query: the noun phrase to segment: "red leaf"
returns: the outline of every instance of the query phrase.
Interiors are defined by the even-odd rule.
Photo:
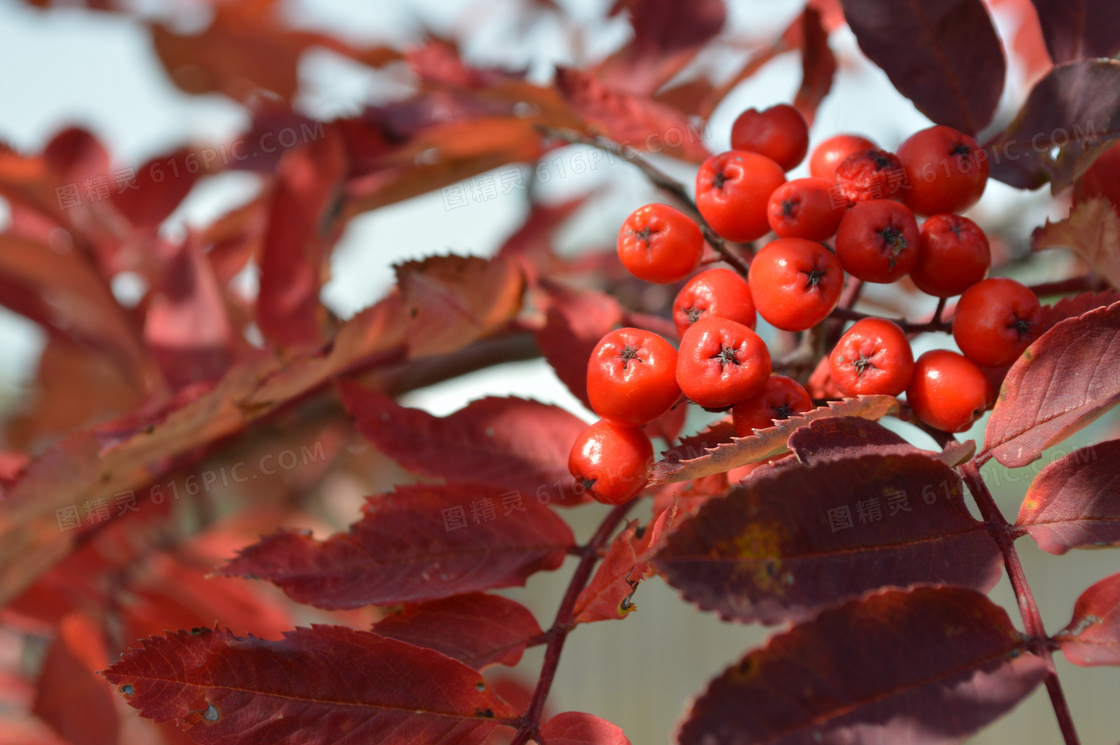
[[[541,735],[545,745],[630,745],[630,741],[623,733],[621,728],[610,722],[590,714],[578,712],[565,712],[555,716],[542,726]]]
[[[517,602],[498,596],[479,593],[470,593],[417,604],[407,604],[398,612],[388,616],[373,626],[373,630],[380,635],[441,652],[478,670],[497,664],[512,666],[517,664],[528,642],[541,635],[542,631],[532,613]]]
[[[587,425],[559,407],[514,397],[481,399],[446,417],[436,417],[420,410],[401,407],[387,396],[366,390],[352,383],[341,382],[339,386],[347,409],[356,420],[360,431],[383,452],[413,472],[454,481],[471,481],[488,485],[495,490],[519,491],[526,501],[557,502],[568,506],[587,499],[575,496],[567,464],[572,444]]]
[[[1078,450],[1050,464],[1039,473],[1029,488],[1020,511],[1017,524],[1025,529],[1044,551],[1061,555],[1075,548],[1120,544],[1120,501],[1116,497],[1120,489],[1120,440],[1112,440]]]
[[[537,284],[539,275],[550,273],[552,263],[556,260],[553,254],[553,244],[556,232],[567,223],[569,218],[587,202],[589,195],[583,195],[556,205],[548,205],[534,201],[524,221],[518,229],[507,238],[497,253],[499,257],[519,261],[526,274],[528,283],[533,286]]]
[[[157,722],[172,721],[202,745],[236,741],[248,745],[313,745],[372,741],[389,745],[420,742],[454,745],[479,744],[498,723],[510,724],[517,713],[488,690],[480,673],[440,653],[362,631],[336,626],[316,626],[289,631],[281,642],[237,637],[227,631],[203,629],[148,639],[103,673],[142,715]]]
[[[726,20],[727,11],[723,0],[693,0],[687,3],[681,3],[670,0],[616,0],[609,13],[613,16],[626,9],[634,32],[632,40],[618,52],[594,70],[597,77],[632,93],[651,95],[686,65],[706,43],[720,32]]]
[[[346,171],[346,159],[342,139],[333,127],[326,129],[324,137],[306,142],[284,154],[278,167],[268,212],[267,227],[261,254],[260,289],[257,302],[258,324],[262,333],[277,344],[292,346],[313,344],[319,341],[322,307],[319,299],[325,264],[338,233],[334,218],[339,203],[342,180]]]
[[[1115,574],[1091,586],[1080,596],[1075,605],[1073,617],[1068,625],[1053,637],[1069,661],[1080,666],[1120,665],[1120,574]]]
[[[69,615],[59,625],[59,635],[48,649],[38,680],[32,711],[71,745],[106,745],[117,742],[120,725],[112,694],[105,682],[93,673],[107,663],[101,632],[85,616]]]
[[[714,680],[694,704],[679,733],[680,745],[765,743],[769,745],[848,745],[852,743],[926,745],[956,742],[1012,709],[1046,676],[1044,661],[1025,652],[1023,642],[1004,610],[977,592],[960,588],[919,588],[908,591],[887,591],[822,612],[818,617],[771,639],[765,647],[753,651]]]
[[[1073,206],[1068,217],[1053,224],[1048,219],[1045,225],[1034,230],[1031,237],[1033,250],[1057,247],[1068,249],[1088,263],[1091,268],[1116,288],[1120,288],[1120,218],[1110,201],[1102,197],[1088,199]]]
[[[815,419],[838,416],[851,416],[875,419],[897,410],[897,401],[891,396],[874,395],[858,397],[830,403],[779,422],[772,427],[756,431],[754,435],[742,438],[734,437],[734,429],[729,422],[721,423],[693,438],[686,438],[676,447],[662,454],[664,459],[655,464],[650,482],[655,485],[681,482],[725,472],[737,467],[761,461],[767,458],[788,452],[787,441],[791,433]]]
[[[178,207],[201,176],[216,173],[221,165],[207,158],[204,168],[196,151],[185,148],[179,149],[152,159],[133,169],[134,180],[120,179],[110,195],[111,204],[136,228],[154,229]]]
[[[624,618],[638,608],[631,599],[637,588],[642,575],[632,575],[639,561],[635,548],[636,525],[632,525],[615,538],[592,579],[578,596],[573,612],[576,622],[585,623]]]
[[[561,67],[556,70],[555,84],[569,104],[579,113],[592,129],[616,142],[634,149],[668,153],[683,159],[699,163],[711,155],[701,141],[704,135],[703,129],[689,121],[680,111],[660,103],[610,88],[590,73],[570,68]]]
[[[587,371],[591,353],[603,336],[617,327],[622,319],[622,307],[613,296],[593,290],[578,291],[559,285],[546,287],[550,302],[547,312],[545,326],[536,333],[536,340],[545,358],[553,368],[557,376],[584,405],[591,408],[587,393]]]
[[[845,16],[863,52],[886,73],[899,92],[911,99],[919,110],[936,123],[951,126],[973,136],[990,122],[1000,98],[1006,70],[1003,48],[982,0],[841,0]]]
[[[1113,57],[1120,49],[1120,17],[1116,13],[1115,5],[1109,0],[1032,0],[1038,15],[1047,50],[1055,65],[1080,58]]]
[[[409,350],[411,358],[453,352],[500,329],[516,316],[521,307],[524,284],[524,276],[516,263],[502,258],[487,259],[452,255],[428,258],[422,261],[411,261],[396,267],[397,278],[409,317]]]
[[[987,591],[999,580],[1002,565],[999,551],[983,524],[972,517],[963,502],[963,487],[957,473],[940,461],[920,453],[878,455],[869,447],[864,455],[822,462],[812,467],[794,465],[765,469],[754,474],[748,483],[706,503],[670,533],[663,549],[653,558],[657,569],[689,600],[730,620],[771,624],[805,619],[821,608],[883,586],[903,587],[919,583],[947,583]]]
[[[991,177],[1017,188],[1036,189],[1049,180],[1055,193],[1079,178],[1111,141],[1120,136],[1120,62],[1113,60],[1083,60],[1056,66],[1035,85],[1015,119],[1005,130],[983,145],[988,154]],[[1050,156],[1054,147],[1060,150],[1057,158]]]
[[[787,445],[801,463],[807,466],[812,466],[820,462],[858,455],[866,452],[907,454],[912,453],[924,453],[954,467],[970,459],[975,451],[975,443],[970,440],[963,443],[954,443],[941,453],[919,449],[907,442],[900,436],[878,423],[857,417],[827,417],[811,421],[809,425],[795,430],[789,439]]]
[[[828,44],[828,33],[823,24],[821,14],[815,7],[807,6],[801,17],[802,38],[801,42],[802,60],[802,80],[793,103],[809,124],[813,124],[817,108],[830,91],[837,68],[837,61]]]
[[[1072,296],[1063,298],[1052,305],[1043,305],[1040,326],[1043,332],[1047,331],[1059,322],[1071,318],[1077,318],[1094,309],[1109,306],[1120,301],[1120,292],[1110,291],[1105,291],[1098,293],[1087,292]]]
[[[1044,450],[1093,422],[1120,401],[1120,376],[1115,374],[1120,364],[1120,302],[1105,308],[1098,308],[1079,317],[1060,322],[1035,341],[1014,364],[1008,374],[986,428],[985,447],[1000,463],[1010,468],[1025,466],[1038,458]]]
[[[184,243],[176,249],[166,262],[161,284],[155,288],[145,320],[144,335],[169,382],[178,387],[201,381],[215,381],[223,375],[232,361],[233,330],[228,316],[222,291],[194,233],[190,233]]]
[[[531,573],[559,568],[574,539],[569,527],[548,508],[529,501],[523,511],[502,515],[502,505],[492,489],[471,484],[406,486],[368,498],[362,517],[347,533],[338,533],[321,542],[302,532],[279,531],[246,548],[216,573],[226,576],[252,577],[272,581],[294,600],[324,608],[353,608],[437,599],[459,594],[522,584]]]

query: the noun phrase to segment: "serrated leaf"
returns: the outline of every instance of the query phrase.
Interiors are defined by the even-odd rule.
[[[375,624],[372,630],[380,635],[441,652],[478,670],[497,664],[512,666],[518,663],[527,644],[543,633],[531,612],[519,603],[500,596],[481,593],[469,593],[421,603],[409,604]]]
[[[638,608],[631,600],[641,578],[640,573],[636,576],[632,574],[637,566],[638,558],[635,547],[636,525],[632,525],[616,536],[591,580],[578,596],[573,613],[577,622],[585,623],[623,618]]]
[[[1081,666],[1120,665],[1120,574],[1114,574],[1088,588],[1077,600],[1070,623],[1052,639],[1058,644],[1069,661]]]
[[[1025,653],[1024,644],[1004,610],[977,592],[960,588],[919,588],[907,591],[887,591],[822,612],[818,617],[771,639],[765,647],[753,651],[717,677],[694,703],[677,737],[680,745],[697,745],[718,742],[722,745],[849,745],[853,743],[927,745],[956,742],[1004,714],[1026,697],[1047,674],[1042,659]]]
[[[1056,193],[1070,184],[1086,171],[1099,154],[1120,135],[1120,61],[1095,59],[1075,61],[1055,66],[1035,85],[1015,119],[1005,130],[983,145],[989,160],[991,177],[1016,188],[1035,189],[1050,181],[1052,192]],[[1055,147],[1060,151],[1056,158],[1050,153]]]
[[[588,499],[574,494],[567,465],[572,444],[586,427],[585,423],[559,407],[521,398],[488,398],[475,401],[446,417],[435,417],[421,410],[402,407],[389,397],[342,381],[339,385],[347,409],[355,418],[361,432],[384,453],[412,472],[434,477],[487,484],[499,491],[518,491],[524,500],[571,505]]]
[[[730,620],[771,624],[805,619],[820,609],[884,586],[905,586],[918,583],[946,583],[987,591],[999,580],[1002,565],[999,550],[982,523],[972,518],[963,502],[963,486],[956,472],[935,458],[919,452],[900,454],[889,444],[884,454],[869,446],[857,456],[827,460],[810,467],[795,464],[758,471],[749,482],[707,502],[672,531],[653,561],[661,574],[689,600]]]
[[[1120,219],[1111,203],[1102,196],[1086,200],[1074,206],[1067,218],[1055,223],[1048,220],[1045,225],[1034,230],[1031,237],[1033,249],[1066,248],[1085,260],[1089,265],[1115,288],[1120,289]]]
[[[120,722],[110,688],[94,673],[107,663],[102,631],[83,615],[72,614],[65,617],[57,628],[58,635],[49,646],[42,662],[31,711],[71,745],[101,745],[118,742]]]
[[[885,72],[899,92],[911,99],[919,110],[937,124],[947,125],[974,135],[991,121],[1003,88],[1006,64],[1000,41],[984,3],[979,0],[907,0],[840,0],[845,16],[863,52]]]
[[[498,257],[491,259],[450,255],[428,258],[422,261],[410,261],[396,267],[397,278],[409,320],[408,333],[409,353],[413,358],[455,351],[498,330],[514,318],[520,310],[524,288],[524,277],[517,263]]]
[[[1120,329],[1120,302],[1058,323],[1028,347],[1008,372],[986,429],[985,447],[1002,465],[1012,468],[1024,466],[1036,460],[1044,450],[1093,422],[1120,401]]]
[[[630,741],[617,725],[593,715],[580,712],[564,712],[553,717],[541,727],[541,736],[545,745],[630,745]]]
[[[900,436],[876,422],[856,417],[827,417],[815,420],[793,432],[786,445],[802,464],[808,466],[837,458],[850,457],[866,452],[906,454],[912,452],[926,454],[954,467],[970,459],[975,452],[975,442],[970,440],[963,443],[952,443],[943,452],[933,452],[920,449],[910,444]]]
[[[491,489],[473,484],[402,486],[395,491],[368,498],[362,518],[348,530],[320,542],[307,534],[288,530],[277,532],[246,548],[215,573],[224,576],[252,577],[272,581],[294,600],[324,608],[352,608],[432,600],[470,592],[521,585],[531,573],[558,568],[575,540],[568,526],[547,507],[527,500],[524,512],[514,511],[505,516],[498,494]]]
[[[157,722],[172,722],[202,745],[235,742],[251,745],[349,745],[374,742],[390,745],[420,742],[444,745],[478,745],[497,724],[513,724],[518,714],[489,690],[479,672],[442,654],[368,632],[336,626],[296,628],[279,641],[237,637],[225,630],[196,629],[145,640],[141,649],[133,649],[103,673],[142,715]]]
[[[803,414],[793,416],[768,429],[758,430],[751,437],[724,439],[735,430],[728,431],[729,423],[721,429],[714,428],[703,436],[708,439],[687,438],[677,447],[663,454],[663,460],[655,464],[651,478],[652,485],[682,482],[720,473],[788,452],[787,441],[792,432],[810,422],[824,417],[847,416],[876,419],[897,411],[897,400],[891,396],[860,396],[819,407]]]
[[[1040,326],[1043,333],[1061,321],[1071,318],[1077,318],[1092,310],[1103,307],[1107,307],[1120,301],[1120,292],[1114,291],[1104,291],[1099,293],[1087,292],[1063,298],[1052,305],[1043,305]]]
[[[1062,63],[1080,58],[1113,57],[1120,49],[1120,19],[1111,0],[1031,0],[1037,12],[1047,50],[1054,63]]]
[[[1017,525],[1024,528],[1044,551],[1060,555],[1077,548],[1120,544],[1120,465],[1120,440],[1113,440],[1077,450],[1046,466],[1031,483],[1019,513]]]
[[[702,142],[703,128],[691,122],[678,110],[650,99],[610,88],[591,73],[571,68],[557,68],[555,84],[569,104],[587,123],[591,129],[620,144],[639,150],[655,150],[698,163],[711,155]]]

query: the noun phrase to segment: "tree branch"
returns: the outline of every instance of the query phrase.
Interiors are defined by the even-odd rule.
[[[1037,604],[1014,546],[1014,528],[1007,522],[983,480],[974,459],[961,467],[962,474],[1003,555],[1006,569],[1016,596],[1032,652],[1042,658],[1047,668],[1046,686],[1066,745],[1079,745],[1079,740],[1066,699],[1058,678],[1049,642]]]

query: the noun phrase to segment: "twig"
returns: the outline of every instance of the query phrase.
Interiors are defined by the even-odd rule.
[[[1034,285],[1029,288],[1039,297],[1089,291],[1101,291],[1109,289],[1108,284],[1101,279],[1090,275],[1084,275],[1070,279]]]
[[[601,149],[637,166],[657,188],[667,192],[681,202],[694,220],[698,223],[706,240],[724,261],[745,277],[749,270],[750,259],[753,255],[753,247],[748,245],[744,246],[747,258],[736,253],[727,242],[712,230],[701,215],[690,193],[684,185],[655,166],[633,149],[600,137],[588,136],[573,130],[559,129],[538,125],[537,129],[543,136],[574,144],[581,144]]]
[[[1032,652],[1042,658],[1047,668],[1046,686],[1066,745],[1079,745],[1079,741],[1069,708],[1059,681],[1053,659],[1049,642],[1037,604],[1014,546],[1015,529],[1006,520],[980,475],[977,461],[973,460],[961,467],[961,472],[986,522],[990,527],[1003,556],[1006,569],[1018,602],[1026,634],[1029,638]]]
[[[581,548],[581,559],[573,574],[566,592],[560,604],[552,627],[545,633],[549,640],[536,689],[511,745],[524,745],[531,740],[541,741],[539,730],[541,717],[559,662],[563,646],[568,634],[575,627],[573,616],[576,601],[590,579],[594,567],[600,558],[600,551],[626,516],[637,500],[631,500],[613,508],[604,519],[590,540]]]
[[[903,331],[909,334],[915,334],[929,332],[951,332],[952,325],[950,321],[933,320],[926,322],[911,322],[904,318],[887,319],[899,325]],[[830,317],[846,320],[861,320],[865,318],[876,318],[881,317],[842,307],[838,307],[832,311]]]

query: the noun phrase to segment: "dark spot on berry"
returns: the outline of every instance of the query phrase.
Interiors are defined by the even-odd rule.
[[[627,369],[628,363],[632,360],[642,361],[638,355],[641,348],[629,345],[624,345],[620,354],[616,356],[623,360],[623,369]]]
[[[648,225],[641,230],[634,233],[637,238],[645,242],[648,248],[651,248],[650,236],[654,233]]]
[[[798,201],[791,199],[782,200],[781,207],[781,217],[790,217],[795,216],[799,205]]]
[[[724,184],[729,178],[726,174],[721,171],[715,174],[712,179],[711,184],[712,188],[718,189],[722,189]]]
[[[859,357],[848,363],[856,368],[857,377],[861,378],[867,368],[874,369],[878,369],[877,366],[872,363],[870,358],[861,353]]]
[[[722,346],[719,352],[711,357],[711,359],[720,359],[721,367],[730,364],[739,365],[741,364],[736,356],[735,349],[729,346]]]
[[[891,224],[881,230],[877,231],[877,234],[890,252],[889,259],[889,265],[892,270],[895,266],[897,256],[908,247],[908,242],[905,237],[902,230]]]
[[[590,490],[595,486],[596,480],[592,479],[582,478],[577,481],[584,490]]]
[[[877,171],[885,169],[891,165],[891,161],[885,154],[878,150],[871,155],[871,159],[874,163]]]
[[[692,307],[686,310],[690,325],[696,323],[702,316],[705,311],[702,308]]]
[[[786,420],[794,413],[792,408],[788,404],[784,403],[781,405],[776,407],[772,407],[773,416],[771,418],[774,420]]]
[[[817,287],[827,272],[828,271],[824,269],[815,268],[809,272],[801,272],[807,275],[806,285],[804,289],[808,290]]]
[[[1016,315],[1014,321],[1006,326],[1007,328],[1015,331],[1018,339],[1020,340],[1027,338],[1031,335],[1035,324],[1024,319],[1020,318]]]
[[[964,142],[956,144],[951,151],[951,155],[962,156],[968,157],[972,153],[972,149]]]

